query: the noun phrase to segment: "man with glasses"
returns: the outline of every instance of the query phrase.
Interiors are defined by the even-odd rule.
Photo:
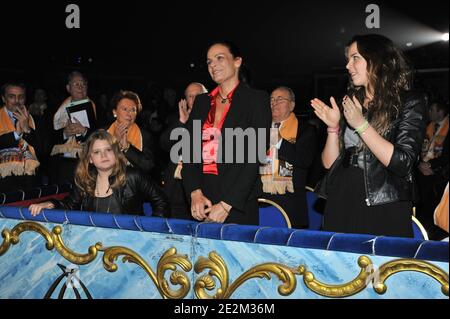
[[[87,93],[88,83],[86,77],[81,73],[77,71],[73,71],[68,75],[66,89],[70,95],[61,105],[53,117],[54,139],[54,146],[51,153],[52,157],[52,161],[55,165],[54,174],[50,177],[53,184],[73,183],[74,172],[76,167],[78,154],[81,150],[81,143],[85,141],[91,132],[97,128],[95,117],[95,104],[88,98]],[[94,114],[94,118],[87,116],[88,122],[82,122],[75,116],[71,117],[69,110],[70,108],[79,105],[85,105],[86,114]],[[82,111],[78,113],[84,114]]]
[[[293,90],[284,86],[280,86],[271,93],[272,124],[270,144],[271,144],[268,156],[268,164],[261,168],[261,177],[263,184],[263,197],[271,200],[277,203],[285,210],[289,217],[293,228],[305,228],[308,224],[308,215],[305,190],[307,173],[313,161],[316,150],[316,137],[314,129],[305,121],[301,121],[294,115],[295,101],[295,96]]]
[[[26,88],[23,83],[9,82],[2,86],[1,91],[3,105],[0,109],[0,192],[4,192],[35,187],[39,185],[37,174],[37,169],[39,165],[38,154],[40,142],[36,133],[36,127],[33,119],[25,106],[26,96]]]

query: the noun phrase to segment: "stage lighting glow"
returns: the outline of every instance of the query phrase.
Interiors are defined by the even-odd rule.
[[[406,43],[407,48],[408,47],[410,47],[414,44],[411,42],[410,42]]]
[[[449,33],[444,33],[442,36],[442,40],[445,41],[449,41]]]

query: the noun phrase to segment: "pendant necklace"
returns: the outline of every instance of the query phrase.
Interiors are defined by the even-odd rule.
[[[228,97],[223,97],[221,93],[219,92],[221,91],[218,92],[221,99],[221,103],[224,104],[227,102],[228,99],[229,101]]]
[[[106,197],[102,197],[105,198],[109,197],[108,202],[108,204],[106,213],[109,213],[110,211],[110,207],[111,201],[113,194],[110,195]],[[96,212],[98,212],[98,202],[99,196],[96,196]],[[107,195],[111,188],[109,184],[108,187],[108,188],[105,194],[105,195]],[[96,188],[96,195],[100,195],[100,193]]]

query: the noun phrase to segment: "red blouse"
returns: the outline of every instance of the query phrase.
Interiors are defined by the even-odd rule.
[[[231,106],[232,97],[237,86],[227,95],[227,100],[222,117],[215,127],[214,124],[215,120],[216,104],[216,98],[219,93],[219,87],[217,87],[209,94],[211,103],[211,107],[208,114],[207,118],[203,125],[202,130],[202,144],[203,148],[202,152],[203,164],[203,174],[209,174],[218,175],[217,162],[217,154],[219,146],[219,141],[221,134],[221,130],[226,117],[229,110]]]

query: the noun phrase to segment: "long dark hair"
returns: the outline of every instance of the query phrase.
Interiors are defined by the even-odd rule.
[[[236,44],[228,40],[218,40],[211,42],[208,46],[206,52],[208,52],[211,47],[218,44],[227,47],[229,50],[234,59],[238,58],[242,58],[242,63],[238,71],[238,77],[239,81],[245,85],[245,86],[250,87],[252,86],[251,72],[250,71],[246,64],[240,49]]]
[[[401,98],[404,92],[410,90],[412,81],[411,70],[405,57],[401,50],[397,48],[391,40],[381,35],[373,34],[367,35],[355,35],[348,44],[348,46],[356,42],[358,51],[364,58],[367,62],[368,83],[368,91],[373,94],[373,98],[368,107],[368,119],[370,123],[379,134],[384,135],[388,129],[391,122],[399,116],[402,106]],[[347,92],[350,95],[355,95],[362,104],[366,93],[363,87],[355,87],[351,81]]]

